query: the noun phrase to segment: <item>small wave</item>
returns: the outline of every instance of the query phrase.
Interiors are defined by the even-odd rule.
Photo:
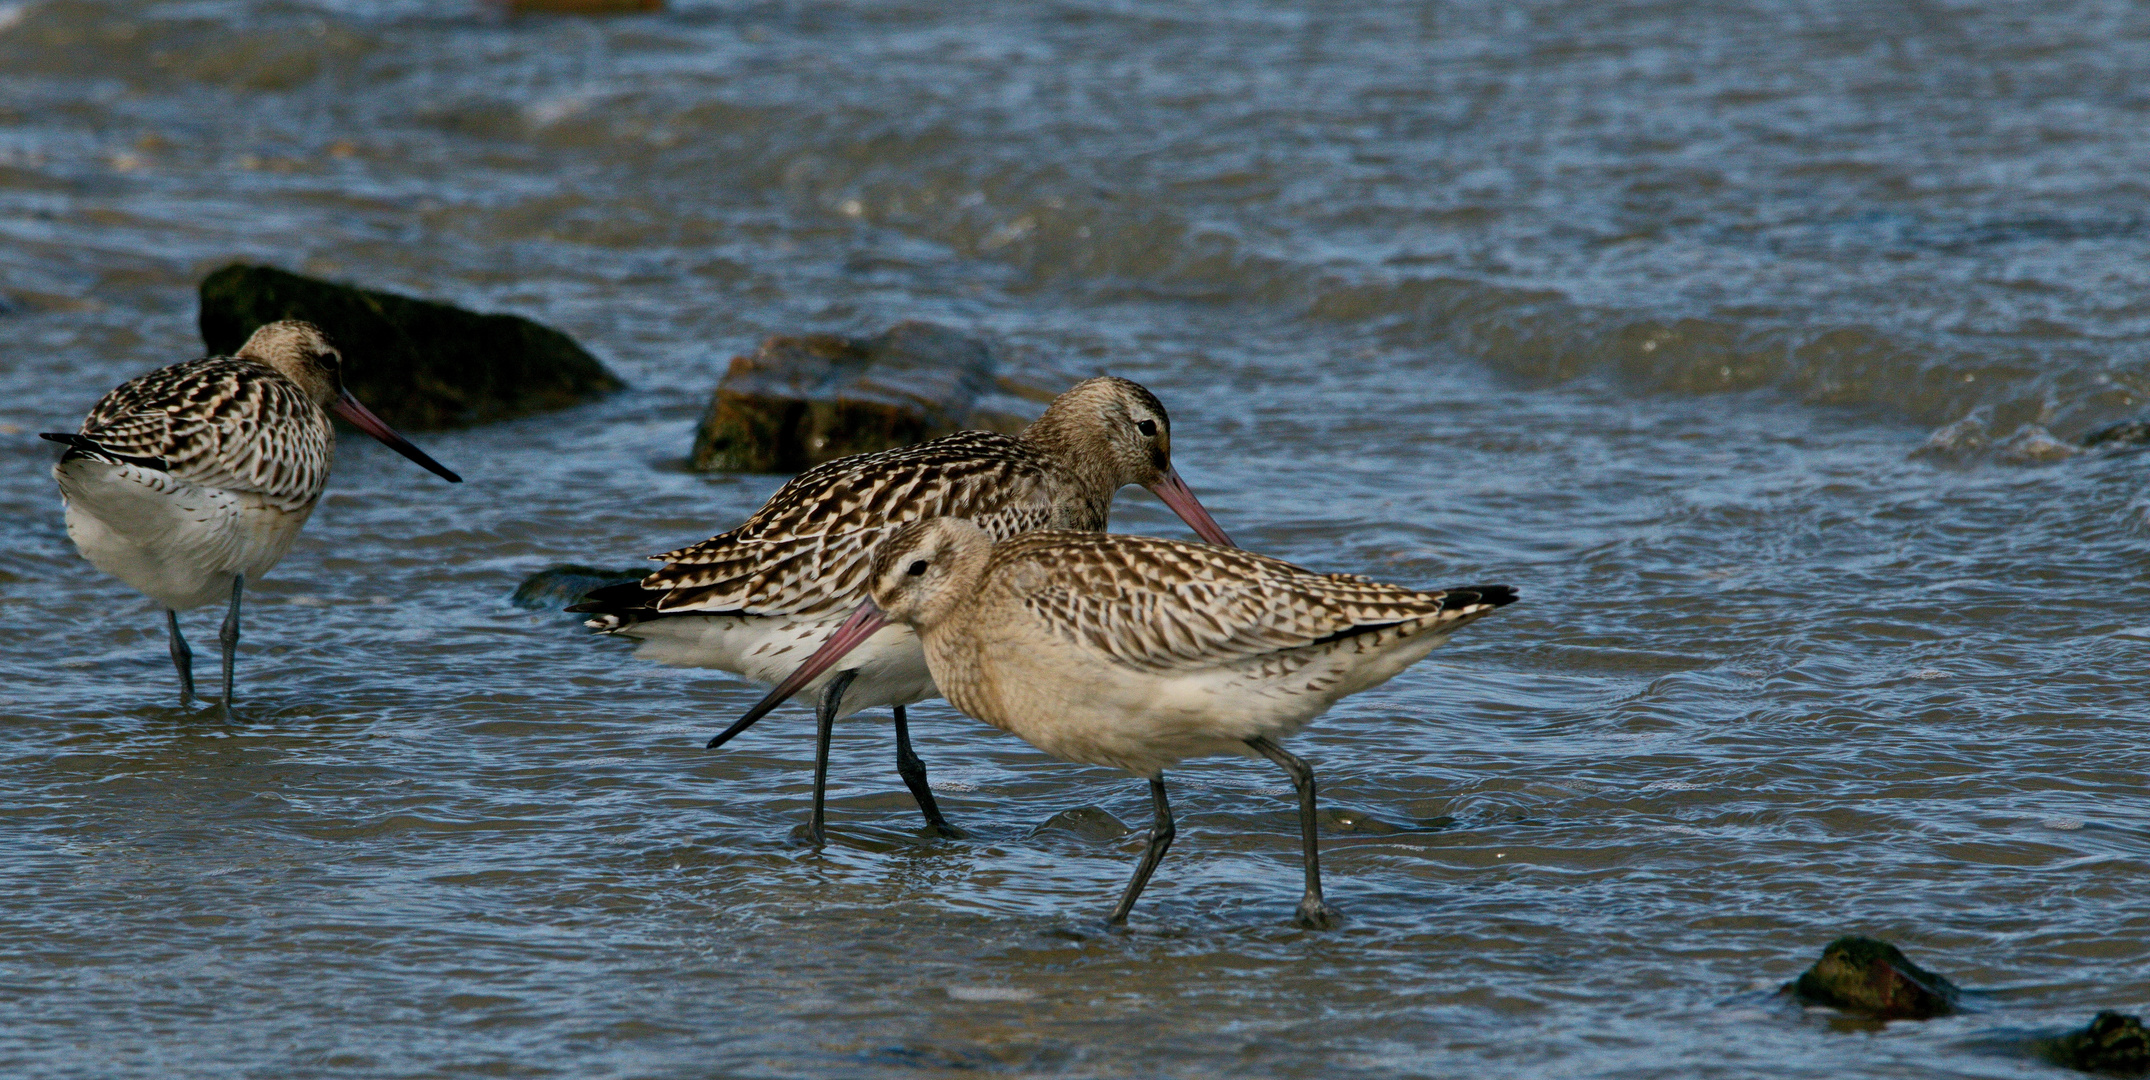
[[[1984,427],[2011,433],[1983,444],[2008,460],[2039,463],[2069,456],[2074,448],[2051,431],[2078,433],[2136,412],[2150,399],[2150,374],[2117,367],[2101,344],[2072,331],[2029,337],[1976,339],[1913,327],[1834,324],[1780,309],[1691,315],[1587,304],[1559,290],[1454,275],[1412,276],[1389,268],[1295,259],[1247,239],[1244,229],[1168,203],[1067,190],[1047,194],[1026,179],[961,183],[930,168],[900,179],[851,169],[817,156],[805,193],[818,211],[922,236],[969,256],[1005,262],[1040,280],[1103,293],[1282,307],[1321,322],[1352,324],[1377,335],[1402,355],[1457,354],[1519,379],[1553,383],[1596,377],[1647,393],[1702,396],[1770,389],[1816,405],[1880,410],[1916,422],[1945,425],[1976,414]]]

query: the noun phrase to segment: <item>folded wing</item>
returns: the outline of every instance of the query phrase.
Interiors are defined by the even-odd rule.
[[[599,590],[571,610],[592,612],[621,622],[670,614],[800,615],[854,607],[865,594],[873,552],[889,533],[913,520],[947,515],[972,519],[997,539],[1053,523],[1045,462],[1016,439],[988,432],[962,432],[926,443],[824,463],[793,478],[742,526],[703,542],[656,556],[667,564],[637,583]]]
[[[325,415],[291,382],[259,363],[231,358],[215,358],[166,367],[120,385],[98,402],[85,419],[77,436],[54,438],[71,446],[70,453],[161,471],[198,486],[263,495],[270,502],[292,510],[311,502],[324,486],[332,452],[333,432]]]
[[[997,547],[989,574],[997,581],[1004,575],[1022,591],[1024,606],[1057,634],[1134,669],[1159,673],[1218,667],[1397,626],[1454,627],[1516,599],[1513,588],[1487,585],[1423,592],[1347,574],[1321,574],[1251,552],[1149,537],[1053,532],[1028,535]]]

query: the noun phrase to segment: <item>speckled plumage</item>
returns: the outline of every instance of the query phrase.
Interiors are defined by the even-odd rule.
[[[66,456],[106,457],[121,465],[128,457],[160,463],[160,470],[181,483],[259,495],[264,502],[290,513],[313,504],[324,488],[333,453],[334,431],[326,415],[298,384],[262,362],[244,356],[204,358],[163,368],[126,382],[103,397],[85,418],[77,434],[95,444],[95,449],[76,445]]]
[[[638,582],[600,589],[569,610],[593,613],[589,627],[642,639],[636,655],[670,664],[716,668],[775,683],[816,651],[865,596],[873,554],[895,530],[922,519],[959,514],[997,538],[1041,528],[1103,530],[1116,490],[1131,483],[1149,487],[1207,541],[1232,543],[1171,468],[1169,417],[1150,391],[1125,379],[1098,377],[1069,388],[1017,437],[970,430],[909,447],[840,459],[809,470],[783,486],[744,525],[703,542],[658,556],[667,565]],[[819,698],[814,808],[808,834],[819,844],[832,720],[880,705],[893,706],[899,771],[932,827],[947,836],[961,835],[938,814],[923,765],[910,750],[904,707],[937,694],[916,636],[902,626],[889,626],[854,645],[844,667],[819,673],[804,689]],[[748,719],[709,744],[716,747],[752,723]]]
[[[866,595],[866,578],[875,548],[905,523],[940,516],[962,516],[999,538],[1039,529],[1102,530],[1116,489],[1131,483],[1180,485],[1169,463],[1169,419],[1152,394],[1128,380],[1103,377],[1073,387],[1020,436],[969,430],[908,447],[838,459],[806,471],[783,486],[746,523],[708,540],[652,557],[666,564],[639,582],[598,590],[572,610],[592,614],[591,628],[642,638],[641,656],[671,664],[719,668],[771,683],[795,668]],[[898,626],[877,635],[854,659],[858,676],[844,695],[841,716],[879,705],[903,705],[935,695],[913,636]],[[1149,436],[1137,430],[1145,420],[1157,426]],[[1196,504],[1194,514],[1215,530]]]
[[[912,520],[953,515],[974,521],[998,538],[1045,527],[1099,531],[1106,523],[1112,492],[1085,484],[1029,442],[997,433],[966,431],[921,444],[827,462],[795,477],[741,526],[706,541],[656,556],[667,564],[641,581],[643,589],[662,593],[654,605],[659,612],[699,611],[799,615],[833,612],[840,618],[862,595],[873,551],[889,533]]]
[[[1061,638],[1135,670],[1163,673],[1241,664],[1391,628],[1406,634],[1421,624],[1451,624],[1481,612],[1473,592],[1427,592],[1381,583],[1359,575],[1315,572],[1257,553],[1150,537],[1037,531],[994,546],[980,589],[980,602],[1003,595]]]
[[[875,602],[922,636],[929,670],[952,705],[1068,760],[1112,766],[1148,777],[1186,757],[1245,753],[1248,738],[1283,738],[1341,698],[1385,681],[1423,656],[1459,627],[1514,599],[1513,589],[1498,585],[1422,592],[1347,574],[1316,573],[1257,553],[1148,537],[1051,531],[1035,532],[997,543],[959,520],[908,526],[878,552],[872,578]],[[923,576],[905,572],[919,561],[929,565]]]
[[[1303,927],[1330,928],[1338,916],[1323,898],[1318,865],[1318,814],[1312,768],[1276,744],[1345,696],[1380,684],[1423,657],[1456,629],[1515,599],[1514,589],[1496,585],[1425,591],[1384,584],[1357,575],[1317,573],[1252,552],[1147,537],[1056,531],[1034,532],[999,541],[966,520],[946,517],[915,522],[895,531],[875,555],[869,583],[871,595],[819,650],[718,739],[727,738],[830,669],[887,623],[906,626],[920,637],[931,676],[952,705],[1064,760],[1115,767],[1148,778],[1156,817],[1145,854],[1109,922],[1122,923],[1176,834],[1162,772],[1186,758],[1232,754],[1266,757],[1287,771],[1298,795],[1306,889],[1295,917]]]
[[[296,321],[262,326],[235,356],[197,359],[157,370],[124,383],[95,403],[76,434],[46,436],[69,446],[53,469],[66,505],[69,534],[91,562],[174,610],[186,610],[228,596],[234,577],[260,578],[286,554],[323,490],[333,454],[334,430],[323,408],[337,393],[337,353],[318,328]]]
[[[228,598],[230,606],[222,636],[227,710],[243,583],[266,574],[289,550],[324,489],[335,445],[327,408],[451,482],[460,479],[393,432],[341,388],[341,356],[317,326],[288,319],[258,327],[235,356],[204,358],[166,367],[126,382],[97,401],[76,433],[47,433],[43,437],[68,446],[52,470],[64,500],[68,535],[91,564],[131,585],[174,613]],[[183,704],[192,698],[191,655],[173,617],[167,619],[173,660],[181,676]]]

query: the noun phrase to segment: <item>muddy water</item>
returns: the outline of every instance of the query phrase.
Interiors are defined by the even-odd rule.
[[[2031,1076],[2021,1040],[2150,1003],[2150,750],[2150,457],[2066,445],[2150,396],[2144,188],[2150,157],[2150,17],[2127,5],[1360,4],[1331,15],[1271,4],[680,4],[661,17],[562,21],[419,3],[47,3],[0,6],[0,760],[0,1071],[12,1076]],[[1241,760],[1176,773],[1182,835],[1125,936],[1098,932],[1139,841],[1049,823],[1085,806],[1142,826],[1140,782],[1052,761],[935,703],[913,715],[960,842],[922,840],[878,724],[839,731],[832,848],[812,854],[787,839],[806,809],[809,716],[788,709],[721,754],[699,744],[758,694],[726,677],[646,667],[562,617],[506,602],[522,575],[556,560],[624,564],[740,520],[780,479],[684,472],[691,421],[725,358],[772,331],[870,332],[914,316],[981,332],[1008,355],[1141,378],[1173,408],[1181,470],[1237,538],[1295,561],[1420,584],[1507,580],[1525,597],[1391,684],[1351,700],[1294,742],[1325,783],[1325,867],[1344,930],[1296,932],[1294,820],[1281,773]],[[235,257],[536,316],[589,343],[633,389],[571,412],[418,440],[470,482],[449,488],[380,447],[346,441],[329,494],[291,557],[251,593],[238,723],[178,710],[155,612],[68,547],[42,441],[123,377],[194,354],[192,285]],[[1884,935],[1977,993],[1966,1016],[1868,1030],[1769,997],[1840,932]],[[1115,527],[1185,535],[1160,505],[1131,491]]]

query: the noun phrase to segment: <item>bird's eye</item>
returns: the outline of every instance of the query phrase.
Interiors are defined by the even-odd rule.
[[[1136,424],[1138,430],[1146,437],[1155,437],[1158,431],[1158,427],[1156,421],[1149,419],[1143,419]]]
[[[929,563],[925,560],[918,560],[910,564],[906,572],[912,576],[922,576],[926,571]]]

